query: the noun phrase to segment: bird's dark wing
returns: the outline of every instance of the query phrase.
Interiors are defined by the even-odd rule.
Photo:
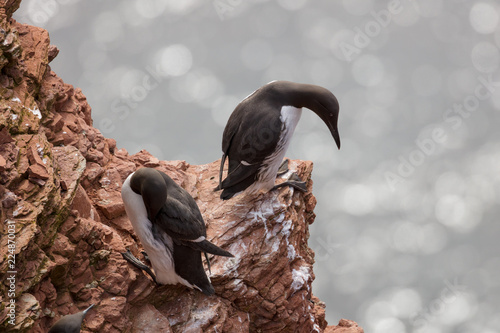
[[[196,250],[222,256],[227,256],[232,257],[232,254],[222,249],[205,239],[199,239],[201,236],[206,237],[206,227],[201,213],[195,201],[189,193],[175,183],[168,175],[161,173],[167,186],[167,198],[165,203],[153,221],[154,227],[163,231],[169,235],[177,245],[184,245]]]
[[[258,163],[251,165],[244,165],[240,162],[234,162],[230,159],[228,172],[227,176],[221,184],[223,191],[221,194],[221,199],[229,199],[235,194],[244,190],[254,183],[257,179],[257,174],[262,164]]]
[[[169,188],[168,196],[165,204],[155,218],[153,222],[155,226],[164,231],[170,236],[176,239],[183,240],[194,240],[202,236],[206,236],[206,231],[205,224],[197,206],[192,197],[188,194],[183,198],[179,198],[179,196],[174,196]]]
[[[267,103],[256,103],[253,101],[250,105],[242,102],[235,110],[231,116],[224,132],[223,143],[223,149],[229,160],[228,174],[220,186],[226,193],[221,194],[222,199],[230,198],[233,194],[243,190],[250,186],[255,181],[258,172],[266,158],[270,156],[275,150],[279,140],[281,131],[280,109],[275,105]],[[264,110],[264,112],[255,112],[256,107],[260,111]]]
[[[195,201],[190,194],[178,185],[165,173],[161,172],[167,188],[167,199],[157,215],[155,217],[153,222],[156,228],[163,230],[170,236],[176,239],[187,240],[194,240],[202,236],[206,236],[206,227],[201,213]]]
[[[193,285],[201,290],[204,294],[209,296],[214,294],[215,291],[208,278],[203,267],[201,256],[199,252],[183,245],[174,244],[174,265],[176,273]]]
[[[215,255],[232,257],[232,254],[220,248],[206,239],[199,239],[201,236],[206,237],[206,229],[204,221],[200,212],[197,206],[195,208],[175,198],[168,197],[166,203],[154,221],[155,227],[159,228],[172,237],[175,244],[179,245],[183,245],[197,251],[210,253]],[[194,199],[186,192],[192,204],[196,205]]]
[[[222,189],[222,180],[223,172],[225,161],[228,156],[229,152],[233,139],[234,135],[238,132],[240,125],[242,121],[243,113],[238,111],[242,108],[242,103],[240,103],[233,112],[230,117],[226,125],[223,133],[222,144],[222,150],[223,156],[222,154],[219,173],[219,186],[214,190],[218,190]]]
[[[223,256],[232,257],[232,254],[220,248],[206,239],[206,229],[204,221],[194,200],[186,191],[185,193],[189,198],[185,198],[186,202],[172,196],[167,197],[166,203],[162,208],[156,217],[154,222],[154,227],[160,229],[170,236],[174,242],[174,244],[186,246],[193,250],[209,253],[216,255]],[[196,207],[194,207],[188,203],[192,202]]]
[[[222,151],[225,156],[227,156],[234,135],[238,132],[239,126],[241,124],[243,113],[238,112],[240,105],[238,105],[231,115],[227,123],[223,133],[222,144]]]

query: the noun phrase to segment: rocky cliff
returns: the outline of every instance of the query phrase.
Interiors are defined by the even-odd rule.
[[[50,68],[49,64],[59,51],[51,44],[46,30],[18,23],[10,17],[18,7],[21,0],[0,0],[0,179],[1,223],[0,260],[1,286],[0,331],[45,332],[60,316],[79,311],[92,303],[97,305],[86,318],[81,332],[363,332],[354,322],[343,320],[336,326],[327,326],[323,303],[312,294],[314,253],[307,245],[309,224],[313,223],[315,199],[310,191],[305,194],[286,188],[256,197],[239,196],[223,203],[213,191],[218,181],[218,162],[197,166],[181,161],[160,161],[144,150],[131,156],[92,126],[91,110],[81,90],[63,82]],[[149,277],[127,263],[120,254],[128,248],[139,258],[141,249],[125,213],[120,194],[121,184],[129,173],[143,166],[153,167],[166,172],[195,198],[205,218],[209,240],[234,254],[235,258],[212,257],[211,279],[217,295],[210,297],[181,286],[155,286]],[[292,161],[291,166],[312,187],[310,162]]]

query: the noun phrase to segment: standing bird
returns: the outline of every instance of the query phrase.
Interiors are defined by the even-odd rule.
[[[207,252],[216,255],[232,257],[233,255],[206,240],[206,229],[204,220],[194,199],[183,189],[174,182],[169,176],[162,172],[151,168],[142,168],[128,176],[123,185],[121,192],[127,214],[137,235],[142,243],[154,270],[154,273],[144,264],[133,256],[129,251],[121,255],[137,267],[146,271],[157,284],[175,284],[180,283],[189,287],[198,289],[207,295],[212,295],[215,291],[204,270],[201,258],[201,252],[204,252],[210,269]]]
[[[228,121],[224,130],[222,144],[222,156],[219,177],[219,185],[215,190],[223,190],[220,197],[225,200],[246,189],[250,193],[255,193],[261,190],[267,191],[280,186],[290,185],[302,191],[306,191],[305,182],[294,180],[290,180],[275,186],[275,182],[278,171],[283,168],[282,162],[304,107],[314,111],[326,124],[340,150],[340,139],[337,127],[339,107],[336,97],[328,90],[317,85],[303,84],[286,81],[274,81],[265,85],[247,97],[235,108]],[[223,169],[226,157],[229,161],[227,177],[222,181]]]
[[[83,320],[87,313],[94,305],[92,304],[86,309],[82,311],[75,314],[69,315],[64,316],[55,323],[50,329],[47,333],[79,333],[81,329],[81,325]]]

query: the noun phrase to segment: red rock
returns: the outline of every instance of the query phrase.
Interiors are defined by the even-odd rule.
[[[134,172],[136,168],[135,163],[128,161],[119,160],[120,164],[113,166],[114,168],[118,173],[120,176],[122,184],[128,176],[129,175],[133,172]]]
[[[111,220],[110,219],[110,224],[118,230],[126,232],[129,234],[133,234],[134,233],[133,228],[128,218],[125,214],[123,215],[118,217]]]
[[[45,164],[42,159],[41,154],[43,154],[43,147],[39,144],[41,143],[35,143],[37,144],[32,144],[28,147],[27,152],[28,159],[30,164],[39,164],[43,166]]]
[[[4,157],[0,155],[0,171],[4,171],[6,170],[7,162]]]
[[[25,75],[37,83],[41,81],[45,73],[48,63],[48,56],[49,38],[48,33],[45,29],[30,26],[17,24],[16,27],[23,38],[19,38],[25,57],[24,58],[24,63]]]
[[[91,148],[88,152],[86,156],[86,158],[90,161],[98,164],[102,166],[106,165],[105,164],[104,154],[101,151]]]
[[[10,18],[13,13],[18,9],[21,2],[21,0],[2,0],[2,7],[6,9],[5,13],[6,11],[7,18]]]
[[[113,320],[120,320],[123,316],[123,314],[127,304],[127,300],[126,297],[116,296],[112,296],[101,301],[99,305],[99,312],[105,313],[106,317],[109,321],[113,322]]]
[[[132,328],[132,332],[160,332],[167,333],[172,332],[168,319],[151,304],[146,304],[144,307],[140,308],[133,321]]]
[[[359,328],[358,324],[353,321],[344,319],[340,319],[338,326],[329,326],[325,329],[324,333],[364,333],[364,331],[360,326]]]
[[[55,113],[51,124],[52,129],[54,132],[55,133],[60,132],[63,128],[64,123],[63,118],[59,113]]]
[[[20,329],[26,327],[26,323],[30,326],[34,324],[34,321],[40,317],[42,313],[39,302],[31,293],[25,293],[20,296],[16,303],[16,325],[10,327],[11,331],[20,331]]]
[[[112,154],[116,148],[116,146],[117,144],[115,139],[107,138],[106,137],[106,141],[108,145],[109,149],[109,150]]]
[[[160,165],[160,161],[156,158],[153,157],[146,162],[144,164],[145,167],[149,167],[151,168],[158,167]]]
[[[73,201],[71,208],[73,210],[78,210],[80,217],[93,219],[99,222],[99,215],[94,207],[92,202],[85,191],[81,185],[78,185],[76,192],[74,196]]]
[[[121,193],[117,191],[106,191],[105,189],[101,189],[97,191],[97,196],[99,200],[96,202],[96,206],[101,210],[107,219],[113,219],[118,217],[125,213],[125,210],[123,202],[121,198]]]
[[[2,206],[5,208],[11,208],[16,204],[18,199],[14,192],[7,191],[3,197],[2,200]]]
[[[36,185],[27,180],[23,180],[18,186],[15,190],[17,194],[18,195],[22,197],[27,197],[32,191],[36,189]]]
[[[121,159],[125,159],[129,157],[128,153],[125,149],[121,148],[122,149],[119,149],[114,152],[116,158],[117,157]]]
[[[103,314],[98,311],[94,310],[88,314],[87,315],[84,322],[83,327],[86,328],[91,332],[106,332],[102,329],[105,323],[106,319]]]
[[[0,131],[0,145],[1,145],[12,142],[13,140],[7,128],[8,127],[3,127]]]
[[[18,317],[24,331],[43,332],[61,316],[79,311],[94,302],[97,307],[88,314],[82,332],[250,332],[317,332],[359,333],[364,332],[353,321],[341,320],[338,326],[327,327],[324,304],[312,295],[314,253],[308,246],[309,224],[313,223],[316,200],[311,192],[302,194],[287,188],[254,197],[243,194],[228,201],[221,201],[213,188],[217,185],[219,161],[197,167],[184,161],[161,161],[144,150],[130,157],[125,149],[116,149],[116,141],[104,138],[100,131],[92,127],[91,109],[81,90],[63,82],[46,64],[57,55],[57,49],[50,45],[48,34],[45,30],[20,24],[1,15],[6,3],[16,8],[20,3],[16,1],[0,2],[0,25],[5,31],[5,40],[0,42],[0,51],[9,53],[8,66],[0,60],[0,101],[12,100],[13,96],[22,96],[24,105],[37,106],[43,113],[41,119],[15,103],[9,106],[20,117],[18,122],[9,122],[0,131],[0,173],[2,203],[7,218],[16,219],[16,235],[19,269],[18,297],[31,307],[19,309],[29,315]],[[217,294],[209,297],[183,286],[156,286],[148,276],[124,260],[120,254],[128,248],[139,257],[142,248],[125,213],[120,191],[124,179],[139,167],[154,167],[167,173],[195,198],[205,219],[208,239],[235,254],[234,258],[211,257],[211,279]],[[291,161],[290,167],[306,180],[311,191],[312,162]],[[5,309],[0,312],[0,331],[7,330]],[[0,239],[0,257],[6,258],[5,237]],[[5,260],[0,266],[0,273],[6,273]]]
[[[50,278],[45,280],[39,284],[34,288],[34,295],[40,303],[47,302],[53,302],[56,300],[57,296],[57,292],[50,280]]]
[[[69,238],[72,243],[79,243],[82,239],[87,238],[90,233],[92,229],[92,226],[88,223],[85,222],[88,220],[78,218],[72,222],[69,230],[65,231],[65,235]],[[72,219],[68,219],[67,221],[72,221]],[[64,230],[64,224],[61,229]]]
[[[54,45],[49,45],[48,54],[48,62],[50,62],[58,55],[59,51],[59,49]]]
[[[90,162],[88,162],[84,173],[85,176],[90,182],[91,183],[99,177],[101,176],[104,171],[104,170],[101,166],[96,163]]]
[[[99,182],[100,183],[102,188],[104,188],[108,191],[121,191],[122,181],[122,177],[119,171],[114,168],[108,168],[104,173]]]
[[[52,253],[61,255],[62,257],[69,258],[74,254],[75,250],[75,245],[70,242],[68,238],[64,235],[62,234],[58,234],[55,240],[51,250]]]
[[[33,164],[35,165],[30,165],[28,169],[29,173],[29,176],[30,180],[35,179],[47,180],[49,177],[49,175],[45,166],[38,164]]]

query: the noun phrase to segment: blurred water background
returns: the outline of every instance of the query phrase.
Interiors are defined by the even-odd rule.
[[[279,79],[322,85],[336,94],[341,106],[339,125],[343,148],[338,151],[324,123],[312,112],[304,111],[287,157],[314,161],[314,193],[319,201],[309,243],[316,253],[314,294],[327,303],[327,320],[334,325],[341,317],[356,320],[368,333],[436,332],[500,332],[500,227],[498,222],[500,191],[500,50],[500,6],[497,1],[433,0],[345,0],[341,1],[285,0],[252,1],[232,0],[136,0],[130,1],[24,0],[14,16],[19,21],[46,28],[61,52],[50,67],[67,82],[81,88],[93,109],[94,125],[132,154],[144,148],[162,160],[184,159],[193,165],[211,162],[221,157],[221,135],[229,115],[240,100],[268,81]]]

